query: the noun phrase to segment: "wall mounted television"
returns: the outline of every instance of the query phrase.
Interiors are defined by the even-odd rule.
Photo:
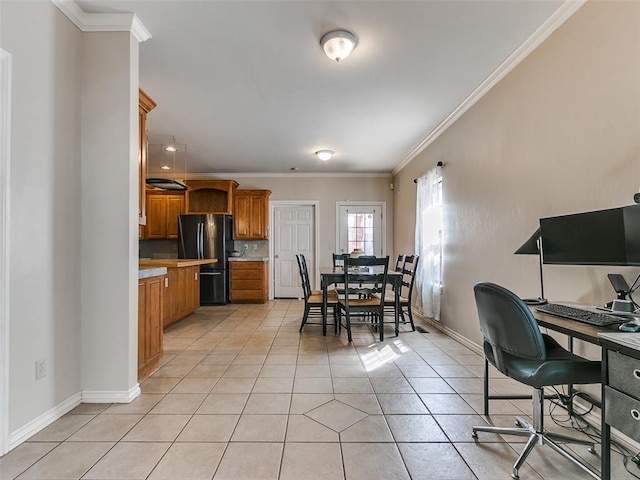
[[[622,207],[539,219],[540,220],[543,260],[544,264],[578,265],[640,266],[640,205],[631,205]]]

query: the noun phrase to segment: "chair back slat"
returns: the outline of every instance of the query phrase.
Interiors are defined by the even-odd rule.
[[[309,277],[305,255],[299,253],[296,257],[298,264],[300,274],[301,278],[301,282],[305,299],[308,300],[311,295],[311,290]]]
[[[405,255],[403,265],[401,271],[403,275],[402,282],[402,286],[401,295],[411,301],[412,293],[415,281],[415,277],[420,257],[417,255]]]
[[[349,295],[356,295],[360,297],[370,297],[376,294],[380,294],[384,297],[384,291],[386,284],[388,271],[389,257],[361,257],[355,258],[345,257],[344,270],[345,300],[345,307],[349,309]],[[353,269],[358,268],[368,269],[368,272],[361,272]],[[379,302],[383,308],[384,301]]]

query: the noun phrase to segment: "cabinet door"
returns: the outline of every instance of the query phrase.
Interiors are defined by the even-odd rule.
[[[234,238],[239,239],[251,239],[251,234],[250,226],[251,218],[251,196],[243,194],[241,195],[236,194],[234,201]]]
[[[187,292],[190,291],[191,282],[188,282],[188,274],[189,268],[176,268],[177,278],[177,295],[176,302],[177,318],[182,318],[189,313],[188,306],[188,296]]]
[[[193,310],[197,309],[200,305],[200,267],[194,266],[189,269],[190,282],[191,288],[190,293],[189,310]]]
[[[251,207],[250,224],[250,235],[252,239],[266,239],[266,211],[265,213],[266,198],[261,195],[252,195],[250,198]]]
[[[139,371],[145,365],[147,357],[147,352],[145,339],[147,335],[146,324],[147,326],[147,317],[146,284],[143,280],[139,280],[138,287],[138,367]]]
[[[171,324],[178,318],[177,303],[177,298],[179,294],[177,290],[177,272],[178,268],[168,268],[167,271],[166,282],[166,286],[164,290],[163,303],[163,326],[165,327]]]
[[[178,239],[178,216],[184,213],[184,196],[180,195],[172,195],[170,196],[166,196],[166,238],[171,239]]]
[[[146,239],[162,239],[167,237],[167,224],[166,220],[167,216],[167,211],[165,197],[161,195],[148,195],[146,208],[147,212]]]
[[[147,283],[146,293],[147,301],[147,310],[146,315],[147,319],[145,331],[146,331],[146,346],[147,362],[157,362],[162,353],[163,348],[162,343],[162,291],[164,287],[164,277],[152,277]]]

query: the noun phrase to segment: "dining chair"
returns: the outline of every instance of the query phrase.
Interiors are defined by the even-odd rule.
[[[404,263],[405,255],[403,254],[399,254],[396,260],[394,271],[399,272],[401,271]]]
[[[369,323],[367,316],[372,319],[373,324],[379,331],[380,341],[384,340],[384,332],[382,321],[384,313],[384,292],[387,280],[389,256],[379,258],[363,257],[356,258],[346,257],[344,261],[344,280],[345,294],[338,297],[338,319],[341,325],[344,316],[344,326],[347,331],[348,341],[352,342],[352,317],[358,317]]]
[[[303,317],[300,326],[299,332],[302,332],[306,324],[322,325],[323,329],[323,335],[326,335],[326,325],[324,322],[324,305],[322,292],[312,291],[310,284],[309,275],[305,258],[303,254],[296,255],[303,291],[305,303]],[[337,311],[338,295],[334,292],[328,292],[327,297],[327,307],[332,309],[334,321],[334,332],[338,333]],[[310,323],[309,318],[320,319],[320,322]]]
[[[601,362],[588,360],[572,353],[559,345],[552,337],[541,333],[538,324],[526,304],[512,292],[496,284],[485,282],[473,286],[483,341],[483,348],[486,359],[502,373],[508,377],[533,388],[533,424],[516,417],[517,428],[486,426],[473,426],[471,435],[476,439],[478,432],[485,432],[528,437],[525,447],[513,465],[511,477],[518,479],[518,471],[536,445],[546,445],[596,479],[600,478],[598,473],[568,450],[562,447],[559,443],[575,443],[589,446],[588,451],[595,453],[593,441],[580,439],[549,432],[544,429],[544,387],[572,384],[592,384],[601,383]]]
[[[402,274],[402,279],[400,287],[399,310],[398,315],[400,319],[400,323],[407,324],[407,316],[413,332],[415,330],[415,326],[412,314],[412,295],[414,287],[416,273],[420,257],[417,255],[403,255],[404,261],[400,271]],[[395,291],[387,291],[385,297],[385,312],[394,314],[394,322],[395,320]]]
[[[349,257],[350,255],[347,253],[334,253],[332,254],[333,260],[333,266],[334,268],[343,267],[344,263],[344,259]]]

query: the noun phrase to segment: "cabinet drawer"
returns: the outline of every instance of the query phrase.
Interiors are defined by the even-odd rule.
[[[258,279],[242,279],[240,280],[234,280],[232,287],[235,290],[262,290],[262,280]]]
[[[246,261],[237,261],[235,262],[231,262],[231,270],[262,270],[264,262]]]
[[[640,401],[622,393],[608,386],[605,386],[605,420],[607,424],[635,440],[640,440]]]
[[[232,303],[234,301],[264,301],[264,294],[259,290],[232,290],[230,294]]]
[[[636,398],[640,398],[640,360],[609,350],[608,353],[608,365],[609,381],[608,383],[611,387]]]
[[[231,271],[231,280],[258,280],[262,278],[262,271],[258,270],[243,270],[239,271]]]

